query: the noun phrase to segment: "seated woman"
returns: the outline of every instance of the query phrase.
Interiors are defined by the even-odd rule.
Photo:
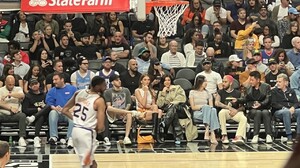
[[[151,87],[150,83],[150,79],[149,75],[145,74],[142,74],[139,83],[139,88],[135,89],[136,107],[137,111],[141,113],[138,118],[147,121],[153,120],[154,128],[152,134],[157,141],[160,139],[156,136],[159,134],[159,123],[161,119],[162,113],[162,112],[158,107],[156,104],[154,91]]]
[[[281,69],[286,70],[288,76],[291,76],[295,70],[295,69],[294,65],[290,62],[285,50],[281,48],[279,48],[275,51],[274,58],[279,65],[278,68],[280,71]]]
[[[30,41],[30,37],[33,32],[35,27],[35,23],[31,21],[32,22],[27,21],[27,18],[25,13],[21,11],[20,10],[17,14],[15,21],[12,26],[11,32],[11,36],[15,41],[24,42],[28,42]]]
[[[7,76],[10,75],[14,76],[15,80],[15,86],[19,86],[19,87],[23,88],[23,81],[21,77],[19,75],[15,74],[14,73],[14,67],[13,65],[8,63],[9,64],[4,65],[3,70],[3,74],[0,78],[0,87],[5,86],[5,81]]]
[[[29,87],[29,81],[32,79],[36,79],[39,83],[39,87],[40,91],[46,93],[47,91],[46,87],[45,86],[46,82],[46,78],[45,77],[42,73],[42,69],[41,68],[38,64],[35,64],[31,66],[27,74],[25,75],[23,81],[24,79],[24,89],[23,89],[25,94],[28,93],[30,88]]]
[[[150,65],[148,70],[148,74],[150,78],[152,88],[155,90],[158,90],[159,88],[159,86],[162,76],[166,74],[165,73],[162,67],[160,61],[156,58],[154,58],[150,60]]]
[[[292,43],[291,42],[291,41],[293,38],[298,36],[299,38],[299,32],[298,34],[299,29],[299,25],[297,21],[292,21],[290,24],[290,29],[286,31],[288,32],[283,36],[283,37],[281,45],[281,48],[288,49],[292,49],[293,47]]]
[[[185,30],[187,31],[191,29],[195,29],[197,32],[201,33],[203,39],[205,39],[208,34],[209,30],[209,27],[207,25],[203,24],[202,19],[203,21],[201,14],[197,12],[196,12],[192,18],[191,22],[190,23],[186,25]]]
[[[205,125],[205,132],[204,139],[206,140],[210,140],[210,142],[214,144],[218,144],[214,131],[220,128],[219,120],[218,119],[217,112],[215,108],[213,108],[213,99],[211,94],[206,90],[207,82],[205,76],[200,75],[196,78],[195,82],[194,89],[190,91],[189,96],[189,100],[192,111],[193,109],[194,116],[194,120],[197,121],[202,121]]]
[[[162,37],[158,37],[157,44],[157,56],[158,60],[161,60],[161,58],[164,53],[169,51],[169,43],[167,42],[167,38],[163,36]]]
[[[272,43],[271,47],[274,47],[275,48],[280,46],[280,40],[278,36],[273,34],[275,33],[270,31],[272,30],[269,29],[271,29],[269,25],[265,25],[263,28],[263,35],[262,33],[259,37],[259,42],[262,47],[264,47],[264,37],[268,36],[271,37],[272,41]]]
[[[172,80],[172,76],[170,75],[164,75],[161,79],[161,85],[162,85],[159,92],[158,91],[157,103],[158,107],[162,109],[162,108],[167,109],[163,112],[165,113],[163,124],[164,128],[164,133],[166,134],[170,125],[171,125],[175,128],[173,133],[175,141],[176,144],[180,144],[180,143],[182,139],[182,135],[183,133],[182,128],[179,122],[178,114],[176,112],[172,107],[177,105],[180,103],[185,103],[186,101],[186,97],[185,92],[181,87],[180,85],[173,85]]]
[[[37,56],[38,54],[38,62],[41,67],[41,69],[40,70],[45,77],[49,74],[53,72],[54,71],[53,67],[53,63],[51,59],[47,50],[43,48],[39,49]]]

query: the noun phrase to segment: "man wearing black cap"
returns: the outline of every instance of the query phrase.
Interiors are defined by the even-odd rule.
[[[112,70],[112,61],[111,57],[107,56],[105,57],[103,57],[102,62],[102,67],[103,69],[97,72],[96,72],[95,76],[99,76],[105,79],[105,80],[107,84],[107,89],[113,87],[109,80],[110,78],[110,76],[115,75],[119,75],[118,71]]]
[[[28,117],[25,119],[27,120],[29,124],[35,121],[35,130],[34,147],[41,147],[40,138],[39,139],[40,131],[44,122],[47,121],[50,110],[51,112],[51,107],[45,104],[45,101],[46,93],[40,91],[40,85],[37,79],[31,78],[29,82],[29,92],[26,94],[22,104],[22,110]]]
[[[88,69],[89,65],[89,61],[83,56],[79,56],[77,63],[78,61],[79,70],[76,71],[72,73],[71,78],[71,84],[77,88],[78,89],[83,89],[88,88],[89,85],[92,79],[95,75],[95,73],[89,70]]]
[[[89,60],[93,60],[100,59],[102,58],[101,54],[95,45],[91,44],[90,39],[90,34],[86,33],[84,33],[81,37],[82,46],[79,46],[78,48],[78,52],[85,56]]]
[[[216,21],[220,21],[222,24],[222,25],[226,24],[227,20],[227,12],[224,8],[220,7],[222,6],[220,0],[214,0],[213,2],[213,6],[209,7],[206,11],[205,16],[205,24],[210,25],[214,25],[212,24]]]
[[[268,83],[272,88],[275,87],[277,81],[275,80],[277,80],[277,76],[282,73],[287,74],[286,70],[284,69],[279,69],[278,63],[277,62],[274,58],[270,58],[268,64],[270,72],[265,76],[266,83]]]
[[[260,8],[259,13],[259,15],[257,19],[253,21],[257,21],[258,25],[262,28],[264,28],[267,24],[270,28],[270,32],[272,32],[277,33],[278,31],[277,30],[277,26],[273,20],[269,18],[268,12],[268,8],[267,5],[263,4]]]
[[[144,47],[144,48],[139,49],[138,58],[137,56],[136,60],[138,64],[138,73],[139,71],[142,75],[143,74],[147,73],[150,65],[150,50],[149,52],[148,48]],[[172,71],[170,66],[167,64],[162,64],[162,67],[165,69]]]
[[[222,80],[222,78],[220,74],[216,72],[211,69],[212,68],[212,64],[210,59],[205,58],[202,62],[203,71],[197,74],[195,78],[195,82],[199,75],[202,75],[206,77],[207,81],[207,86],[206,88],[210,94],[214,94],[219,90],[223,89]]]
[[[112,88],[108,89],[104,92],[104,97],[106,101],[107,109],[107,118],[110,123],[112,123],[116,121],[117,120],[122,119],[126,124],[125,136],[123,142],[125,144],[131,144],[131,141],[129,137],[132,121],[132,112],[130,111],[129,110],[131,106],[131,95],[129,90],[128,89],[121,86],[121,81],[119,76],[117,75],[112,75],[109,79],[113,86]],[[108,134],[105,135],[105,137],[109,138]]]
[[[261,52],[259,50],[255,50],[253,56],[253,57],[256,62],[256,67],[258,71],[263,73],[266,74],[269,72],[269,71],[268,67],[264,64],[262,62]]]
[[[250,83],[250,72],[255,71],[257,71],[257,64],[258,62],[253,58],[251,58],[246,61],[247,66],[247,70],[243,72],[239,75],[239,81],[241,86],[245,87],[249,87]],[[261,82],[265,82],[265,74],[261,72],[260,71],[261,75]]]

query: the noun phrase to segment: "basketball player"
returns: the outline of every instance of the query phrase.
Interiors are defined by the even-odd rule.
[[[71,119],[73,119],[74,125],[72,135],[73,143],[75,151],[79,156],[82,168],[96,168],[97,164],[94,158],[94,152],[97,148],[96,141],[96,131],[99,133],[104,131],[105,127],[104,124],[105,118],[106,104],[104,100],[99,94],[101,95],[106,88],[106,83],[104,79],[96,75],[92,80],[90,85],[90,89],[85,89],[77,91],[74,95],[63,108],[62,112]],[[74,111],[70,110],[74,105]]]

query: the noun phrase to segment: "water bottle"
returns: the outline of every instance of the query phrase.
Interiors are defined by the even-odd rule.
[[[9,138],[9,145],[11,146],[13,142],[13,139],[11,135]]]

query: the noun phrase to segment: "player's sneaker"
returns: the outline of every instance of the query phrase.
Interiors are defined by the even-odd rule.
[[[132,143],[129,137],[125,137],[123,141],[123,144],[127,145],[132,144]]]
[[[111,144],[111,142],[110,142],[108,137],[105,137],[104,140],[104,145],[106,146],[110,146]]]
[[[71,149],[72,147],[73,149],[73,142],[72,138],[69,138],[68,141],[67,148]]]
[[[20,137],[18,143],[18,145],[22,147],[26,147],[27,145],[25,139],[22,137]]]
[[[49,140],[48,144],[49,143],[51,145],[56,145],[57,143],[57,138],[55,137],[50,137]]]
[[[41,141],[39,137],[35,137],[34,140],[34,147],[36,148],[40,148],[41,146],[40,140]]]

